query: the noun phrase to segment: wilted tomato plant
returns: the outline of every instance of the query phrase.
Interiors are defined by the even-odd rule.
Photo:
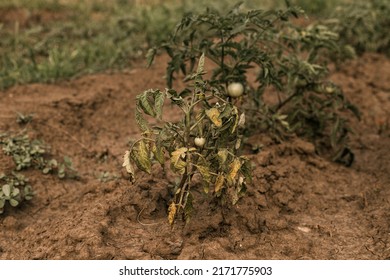
[[[182,215],[185,221],[189,221],[191,214],[193,197],[192,190],[200,185],[195,182],[200,179],[204,193],[211,193],[223,203],[232,202],[234,205],[245,192],[247,182],[251,180],[250,169],[250,164],[247,158],[239,155],[242,138],[242,131],[245,121],[245,115],[234,105],[226,87],[222,86],[213,87],[203,80],[205,55],[201,55],[196,72],[188,76],[186,80],[192,82],[191,86],[179,93],[172,89],[168,89],[164,91],[150,89],[137,96],[136,113],[136,120],[142,132],[142,137],[134,142],[129,150],[125,153],[123,165],[134,182],[136,175],[135,166],[140,170],[152,174],[152,164],[156,162],[164,167],[165,160],[169,160],[171,170],[181,178],[173,191],[173,196],[168,209],[168,219],[171,226],[177,217]],[[182,111],[182,119],[177,122],[171,122],[164,119],[163,109],[165,99],[168,99]],[[146,120],[146,115],[157,119],[162,125],[151,127]]]

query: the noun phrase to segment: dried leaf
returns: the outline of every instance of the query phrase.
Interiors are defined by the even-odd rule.
[[[242,141],[241,137],[238,137],[235,144],[235,149],[238,150],[241,146]]]
[[[173,202],[172,202],[169,207],[168,210],[168,221],[170,225],[173,225],[175,218],[175,217],[177,210],[176,204]]]
[[[227,177],[229,184],[234,181],[237,174],[241,167],[241,162],[239,158],[237,158],[229,165],[230,169],[229,173]]]
[[[126,168],[127,173],[131,174],[130,175],[130,181],[133,182],[135,181],[135,173],[134,168],[131,163],[130,160],[130,151],[126,151],[124,157],[124,161],[122,166]]]
[[[219,110],[216,108],[212,108],[210,109],[205,111],[206,114],[213,123],[215,126],[220,127],[222,126],[222,120],[219,118],[220,114]]]
[[[183,174],[185,170],[186,164],[186,163],[183,159],[185,158],[186,152],[189,150],[185,147],[182,147],[171,153],[171,163],[172,169],[176,170],[177,171],[181,174]]]
[[[201,174],[205,182],[210,183],[211,179],[211,175],[208,167],[204,166],[200,166],[198,165],[196,166],[198,170]]]
[[[224,182],[224,176],[221,174],[219,174],[216,180],[214,189],[215,193],[219,193],[223,186]]]
[[[238,127],[240,128],[244,128],[245,124],[245,113],[242,113],[240,116],[238,123]]]
[[[200,75],[204,72],[204,65],[205,59],[205,55],[206,54],[202,53],[201,57],[200,57],[197,70],[197,74]]]

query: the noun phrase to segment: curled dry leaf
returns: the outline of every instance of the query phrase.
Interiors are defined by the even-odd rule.
[[[170,225],[173,225],[174,219],[175,221],[175,217],[177,210],[176,204],[173,202],[172,202],[169,207],[168,210],[168,221]]]
[[[181,147],[183,148],[180,148],[171,153],[171,162],[172,168],[182,174],[185,172],[186,163],[184,160],[186,153],[188,150],[189,149],[185,147]]]
[[[130,160],[130,151],[126,151],[124,155],[124,161],[122,166],[126,168],[127,173],[129,173],[130,177],[130,179],[133,183],[135,180],[135,173],[134,168],[131,163]]]
[[[239,158],[236,158],[230,165],[230,170],[228,176],[227,175],[228,182],[232,182],[234,181],[237,174],[241,167],[241,162]]]
[[[212,108],[210,109],[205,111],[206,114],[213,123],[215,126],[220,127],[222,126],[222,120],[218,117],[220,117],[220,113],[218,109],[216,108]]]
[[[215,193],[219,193],[223,186],[224,182],[224,176],[221,174],[219,174],[217,178],[215,183],[215,187],[214,189]]]

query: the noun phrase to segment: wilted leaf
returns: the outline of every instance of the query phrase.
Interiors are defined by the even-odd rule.
[[[152,150],[154,156],[157,161],[162,165],[163,165],[165,161],[164,157],[164,153],[162,149],[161,145],[158,144],[160,143],[157,143],[153,145]]]
[[[200,75],[204,72],[204,65],[205,59],[205,55],[206,54],[202,53],[201,57],[200,57],[197,70],[197,74]]]
[[[155,94],[155,108],[154,108],[156,113],[156,117],[159,119],[161,119],[163,106],[164,105],[165,97],[165,93],[162,92],[158,90]]]
[[[186,164],[186,163],[183,159],[185,158],[186,152],[189,150],[185,147],[182,147],[171,153],[171,165],[173,169],[177,171],[181,174],[183,174],[185,170]]]
[[[177,210],[176,204],[173,202],[172,202],[169,207],[168,210],[168,221],[170,225],[173,225],[175,218],[175,217]]]
[[[198,166],[196,166],[199,171],[201,174],[204,180],[208,183],[211,181],[211,175],[208,167],[204,166],[196,165]]]
[[[135,119],[140,129],[144,132],[149,130],[149,129],[148,125],[146,121],[142,115],[142,114],[137,107],[135,111]]]
[[[244,128],[245,124],[245,113],[242,113],[239,118],[238,125],[239,128]]]
[[[145,142],[144,140],[138,142],[138,149],[133,149],[130,154],[132,159],[133,159],[139,169],[150,174],[151,174],[151,164],[149,156],[149,151]]]
[[[215,185],[214,189],[215,193],[219,193],[223,186],[224,182],[224,176],[221,174],[220,173],[217,177],[215,184]]]
[[[141,109],[147,114],[154,117],[156,116],[156,112],[154,111],[154,107],[151,103],[149,99],[149,95],[153,92],[152,90],[148,90],[144,92],[144,93],[137,96],[138,104]]]
[[[133,182],[134,182],[135,178],[135,172],[133,167],[130,161],[130,151],[126,151],[124,157],[124,161],[122,166],[126,168],[127,173],[131,174],[130,175],[130,181]]]
[[[217,154],[218,156],[218,160],[220,165],[223,166],[226,161],[228,156],[228,152],[227,149],[220,149]]]
[[[212,108],[210,109],[205,111],[206,114],[213,123],[215,126],[220,127],[222,126],[222,120],[219,118],[220,114],[219,110],[216,108]]]
[[[239,158],[235,158],[233,162],[229,165],[230,169],[229,172],[227,176],[227,179],[230,185],[234,180],[237,175],[237,174],[241,167],[241,162]]]
[[[242,141],[240,137],[238,137],[235,144],[235,149],[238,150],[240,148],[241,144]]]

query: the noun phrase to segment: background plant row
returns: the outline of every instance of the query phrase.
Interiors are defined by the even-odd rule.
[[[143,56],[148,48],[157,44],[166,39],[182,16],[188,12],[203,12],[206,6],[221,11],[233,5],[234,1],[222,0],[211,3],[207,1],[158,1],[154,0],[142,1],[128,1],[124,0],[110,1],[88,0],[83,1],[37,0],[32,1],[22,0],[2,1],[0,3],[0,16],[3,18],[0,22],[0,89],[4,89],[13,85],[35,82],[52,82],[85,74],[103,71],[110,69],[122,69],[129,66],[132,59]],[[299,5],[312,17],[320,20],[341,35],[340,43],[351,43],[358,52],[373,51],[389,52],[390,36],[387,31],[389,26],[390,2],[385,0],[363,1],[349,1],[345,0],[319,1],[296,0],[289,2]],[[244,9],[264,9],[285,7],[284,1],[259,1],[245,1]],[[12,13],[19,13],[22,20],[17,22],[9,18]]]

